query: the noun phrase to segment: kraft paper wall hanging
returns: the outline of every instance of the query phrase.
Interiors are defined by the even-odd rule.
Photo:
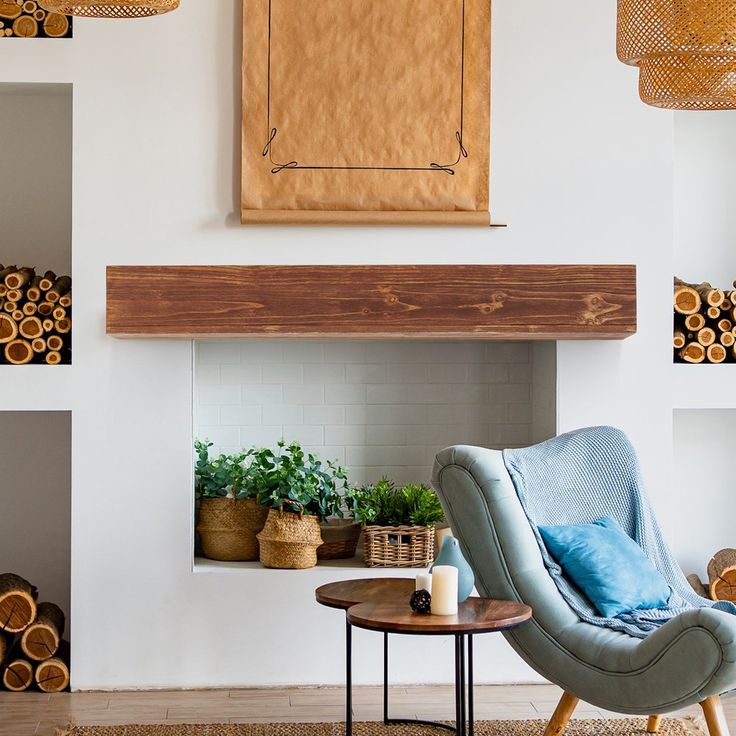
[[[297,222],[304,223],[489,224],[488,199],[490,90],[490,5],[486,0],[244,0],[242,175],[242,223]]]
[[[34,0],[0,0],[0,38],[71,38],[73,33],[72,18],[61,13],[49,12],[41,6]]]

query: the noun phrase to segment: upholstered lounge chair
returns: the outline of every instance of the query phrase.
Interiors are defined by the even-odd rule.
[[[544,564],[534,533],[520,502],[501,452],[478,447],[456,446],[441,451],[436,458],[433,480],[451,527],[475,573],[479,594],[523,602],[533,607],[534,615],[532,623],[506,633],[507,641],[534,670],[563,689],[564,694],[545,732],[545,736],[562,734],[579,700],[619,713],[649,716],[647,731],[657,733],[662,715],[698,703],[702,706],[711,736],[729,736],[720,695],[736,687],[736,615],[708,608],[697,608],[684,612],[644,638],[583,622],[562,596]],[[589,519],[576,519],[572,509],[569,524]]]

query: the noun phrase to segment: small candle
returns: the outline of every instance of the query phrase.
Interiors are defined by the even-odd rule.
[[[433,568],[432,575],[433,591],[432,589],[431,612],[432,614],[445,616],[457,614],[458,610],[458,570],[455,566],[441,565]]]
[[[432,575],[429,573],[421,573],[416,576],[416,583],[415,590],[418,591],[422,589],[428,591],[431,595],[432,589]]]

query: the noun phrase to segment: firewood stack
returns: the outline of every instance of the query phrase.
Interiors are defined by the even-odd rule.
[[[69,667],[69,643],[62,639],[65,626],[65,617],[60,608],[52,603],[37,603],[38,591],[27,581],[12,573],[0,574],[0,683],[4,689],[16,692],[27,690],[32,686],[46,693],[61,692],[67,688],[70,680]]]
[[[733,290],[721,290],[706,282],[697,285],[687,283],[675,277],[674,284],[674,311],[675,315],[673,341],[675,362],[694,363],[713,363],[736,362],[736,281]]]
[[[31,363],[44,363],[50,365],[71,363],[71,309],[72,303],[71,278],[67,276],[58,277],[51,270],[38,275],[33,267],[0,266],[0,363],[20,365]]]
[[[723,600],[736,603],[736,549],[728,548],[716,553],[710,561],[707,568],[708,580],[707,584],[703,583],[696,574],[689,575],[687,579],[695,591],[701,595],[714,601]]]

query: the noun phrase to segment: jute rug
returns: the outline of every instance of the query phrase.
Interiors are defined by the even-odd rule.
[[[138,725],[116,726],[76,726],[58,736],[344,736],[344,725],[340,723],[275,723],[277,724],[209,725]],[[566,732],[566,736],[645,736],[647,720],[640,718],[613,720],[572,720]],[[542,736],[547,722],[540,720],[528,721],[518,720],[514,721],[477,721],[475,729],[476,736]],[[354,736],[436,736],[445,732],[429,727],[413,725],[385,725],[379,722],[354,723]],[[694,720],[664,719],[660,729],[660,736],[705,736]]]

